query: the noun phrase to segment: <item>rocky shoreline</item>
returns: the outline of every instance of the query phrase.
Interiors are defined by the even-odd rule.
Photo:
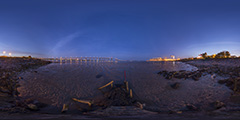
[[[0,111],[12,113],[24,113],[28,111],[29,110],[34,110],[36,107],[36,105],[42,106],[42,104],[36,101],[30,100],[25,100],[18,96],[19,94],[17,88],[20,87],[19,80],[24,78],[18,76],[20,73],[33,68],[37,68],[41,66],[49,64],[51,62],[41,60],[39,59],[28,57],[0,57],[0,105]]]
[[[187,79],[197,81],[202,77],[207,75],[211,75],[211,77],[214,81],[218,75],[220,78],[225,78],[223,79],[217,79],[217,82],[222,85],[226,85],[230,90],[232,90],[231,96],[224,101],[218,101],[218,100],[208,105],[213,108],[209,110],[208,110],[206,114],[207,115],[229,115],[234,113],[239,114],[240,110],[240,59],[208,59],[206,60],[198,60],[184,61],[180,61],[189,64],[198,68],[198,70],[194,71],[188,71],[184,70],[176,71],[168,71],[164,70],[157,73],[158,74],[164,77],[168,80],[177,79],[185,80]],[[186,110],[191,111],[199,111],[198,107],[194,105],[189,104],[186,106]],[[177,89],[182,85],[178,82],[174,82],[176,83],[170,85],[173,89]]]
[[[229,87],[229,89],[233,90],[234,93],[238,95],[240,94],[240,59],[211,59],[209,60],[202,60],[188,61],[184,63],[186,63],[194,66],[198,68],[198,71],[195,71],[200,74],[201,74],[205,73],[204,72],[211,75],[213,79],[218,75],[226,78],[227,79],[219,80],[218,83],[220,84],[224,84]],[[200,77],[199,75],[197,78]]]
[[[215,111],[220,112],[235,112],[239,113],[240,109],[240,59],[232,59],[228,58],[230,59],[211,59],[201,60],[185,61],[185,63],[192,65],[198,68],[198,70],[193,73],[198,73],[199,75],[197,78],[198,80],[198,77],[202,77],[200,75],[203,75],[210,74],[212,79],[215,79],[217,75],[218,76],[220,76],[225,79],[222,79],[218,80],[217,82],[222,85],[226,85],[231,91],[232,89],[232,93],[229,99],[228,97],[226,103],[223,103],[219,101],[217,101],[214,103],[213,104],[217,110]],[[197,79],[192,78],[195,80]]]

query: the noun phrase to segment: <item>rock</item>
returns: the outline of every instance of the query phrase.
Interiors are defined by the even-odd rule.
[[[29,109],[33,111],[35,111],[39,110],[37,106],[33,104],[27,104],[28,108]]]
[[[40,101],[34,100],[33,103],[34,104],[39,108],[42,108],[47,106],[47,104],[39,102]]]
[[[7,101],[0,101],[0,106],[3,108],[10,108],[16,106],[14,104]]]
[[[174,89],[178,89],[180,87],[180,83],[177,82],[173,84],[170,86]]]
[[[172,79],[172,76],[168,75],[164,78],[169,80]]]
[[[25,103],[24,102],[20,100],[16,100],[16,104],[15,102],[16,106],[23,107],[25,106]]]
[[[211,76],[212,79],[215,79],[216,77],[215,73],[214,75],[213,73]]]
[[[96,74],[96,78],[100,78],[104,75],[99,75],[101,74],[97,75]]]
[[[6,88],[2,87],[0,88],[0,92],[5,93],[11,94],[11,91]]]
[[[157,73],[157,74],[161,75],[163,72],[161,71]]]
[[[198,111],[199,110],[196,106],[189,104],[186,105],[187,110],[194,111]]]
[[[219,80],[218,83],[221,84],[225,84],[227,80]]]
[[[179,72],[182,72],[180,73],[185,72],[186,72],[186,70],[179,70]]]
[[[136,103],[136,107],[137,107],[141,109],[143,109],[145,106],[145,104],[140,104],[142,103],[138,102]]]
[[[30,98],[26,99],[23,101],[28,104],[30,104],[34,102],[34,99]]]
[[[168,73],[166,72],[168,71],[164,70],[157,73],[158,74],[163,74]]]
[[[232,79],[228,79],[226,82],[226,86],[230,87],[231,88],[232,87],[234,83]]]
[[[217,101],[213,103],[215,109],[219,109],[226,106],[225,105],[223,102]]]
[[[198,77],[194,75],[193,77],[192,75],[192,79],[196,81],[200,80],[199,79]]]

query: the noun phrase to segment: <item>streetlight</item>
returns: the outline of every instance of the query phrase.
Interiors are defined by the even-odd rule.
[[[12,56],[12,53],[9,53],[9,56]]]
[[[6,51],[3,51],[3,54],[6,54]]]

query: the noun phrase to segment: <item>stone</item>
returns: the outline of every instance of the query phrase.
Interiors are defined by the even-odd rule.
[[[99,75],[101,74],[97,75],[96,74],[96,78],[100,78],[104,75]]]
[[[219,80],[218,83],[221,84],[225,84],[227,80]]]
[[[216,77],[215,73],[214,75],[213,73],[211,76],[212,79],[215,79]]]
[[[187,110],[194,111],[198,111],[199,110],[196,106],[189,104],[186,105]]]
[[[174,89],[178,89],[180,87],[180,83],[177,82],[173,84],[170,86]]]
[[[192,76],[192,79],[196,81],[198,81],[200,79],[196,76]]]
[[[28,108],[29,109],[33,111],[35,111],[39,110],[37,106],[33,104],[27,104]]]
[[[172,79],[172,76],[169,75],[164,78],[169,80]]]
[[[225,105],[223,102],[217,101],[213,103],[215,109],[219,109],[226,106]]]

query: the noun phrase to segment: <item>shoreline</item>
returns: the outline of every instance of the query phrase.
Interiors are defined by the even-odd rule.
[[[203,118],[212,116],[212,115],[216,117],[219,115],[226,115],[225,111],[223,110],[224,111],[218,109],[217,111],[206,113],[204,113],[200,111],[183,111],[182,113],[172,112],[174,113],[164,112],[158,112],[157,115],[151,115],[146,117],[146,115],[145,118],[152,117],[156,119],[157,118],[161,116],[167,116],[166,119],[168,119],[176,117],[183,117],[180,119],[185,119],[188,115],[193,113],[193,116],[197,116],[200,117],[197,115],[201,114],[200,116],[204,117]],[[59,113],[60,114],[47,114],[47,116],[51,116],[55,118],[64,117],[62,116],[66,117],[66,116],[71,118],[70,114],[71,115],[75,115],[79,117],[76,117],[79,119],[80,116],[80,119],[86,119],[97,118],[101,119],[102,117],[105,118],[104,116],[99,116],[91,115],[91,114],[86,116],[83,114],[73,114],[69,113],[65,114],[64,115]],[[19,112],[12,114],[13,115],[19,116],[17,115],[20,114],[20,116],[25,117],[30,116],[34,116],[36,113],[36,116],[40,118],[46,115],[46,114],[39,113],[37,112],[31,111],[28,113],[17,113]],[[115,119],[116,117],[119,118],[123,118],[127,116],[108,116],[107,118]],[[144,118],[144,117],[145,116],[133,116],[131,117],[139,119]],[[230,113],[226,113],[229,114],[235,114],[235,112],[230,111]],[[11,117],[11,115],[5,115]],[[192,64],[189,65],[193,65],[193,62]],[[184,63],[186,63],[185,61]],[[188,62],[187,64],[189,64]],[[13,119],[15,119],[14,117]],[[73,118],[74,120],[74,117]]]
[[[217,80],[218,84],[224,85],[228,87],[232,92],[230,97],[228,98],[226,103],[225,104],[225,108],[221,110],[224,111],[230,111],[228,112],[234,111],[239,112],[240,110],[240,59],[238,58],[233,58],[235,59],[228,58],[230,59],[216,59],[200,60],[196,60],[184,61],[184,63],[186,63],[201,69],[208,70],[206,71],[214,77],[216,75],[225,77],[225,79]]]
[[[19,97],[19,91],[17,90],[19,86],[20,88],[19,80],[24,78],[20,77],[18,77],[18,75],[30,69],[35,69],[48,64],[52,62],[45,61],[39,60],[41,59],[22,57],[0,57],[0,76],[1,74],[0,82],[1,80],[0,85],[0,110],[2,112],[8,112],[12,113],[17,112],[26,112],[26,106],[27,104],[23,101],[25,101],[23,98]]]

